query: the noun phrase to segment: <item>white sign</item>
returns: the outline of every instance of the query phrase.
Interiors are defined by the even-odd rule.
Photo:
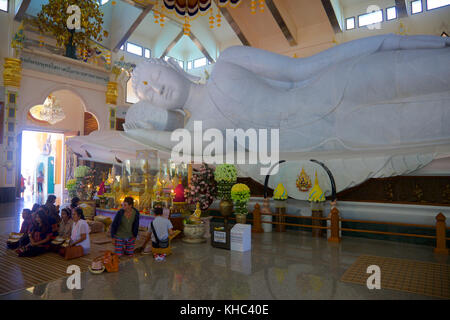
[[[234,251],[238,251],[243,252],[251,250],[251,225],[247,224],[235,224],[233,228],[231,229],[230,240],[230,249]]]
[[[220,231],[214,231],[214,241],[217,242],[222,243],[226,243],[226,232]]]

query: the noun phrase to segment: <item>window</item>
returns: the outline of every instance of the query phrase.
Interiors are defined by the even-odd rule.
[[[169,57],[168,56],[164,56],[163,60],[164,59],[166,61],[170,60],[169,59]]]
[[[367,26],[372,24],[379,23],[383,21],[383,11],[381,10],[377,11],[376,11],[361,15],[358,18],[358,26],[360,27]]]
[[[129,52],[135,54],[139,56],[142,56],[143,54],[142,49],[143,49],[142,47],[131,43],[127,43],[127,52]]]
[[[125,44],[121,46],[120,49],[121,50],[123,51],[125,48]]]
[[[352,18],[347,18],[346,21],[346,30],[350,30],[355,28],[355,17],[350,17]]]
[[[387,8],[386,11],[386,19],[387,21],[392,20],[397,18],[397,10],[395,6],[393,7]]]
[[[132,79],[130,76],[130,78],[127,82],[126,98],[126,102],[129,103],[135,103],[139,102],[139,100],[137,96],[135,94],[132,85]]]
[[[205,66],[207,63],[207,59],[205,58],[202,58],[194,60],[194,68],[199,68]]]
[[[176,60],[181,68],[184,69],[184,62],[179,60]]]
[[[145,49],[144,54],[145,58],[151,58],[151,53],[149,49]]]
[[[419,13],[423,11],[422,6],[422,2],[421,0],[411,1],[411,12],[412,14],[416,14]]]
[[[450,0],[427,0],[427,10],[430,10],[446,6],[450,4]]]
[[[187,64],[187,70],[189,70],[193,68],[193,62],[192,61],[188,61]]]
[[[0,0],[0,11],[3,11],[8,12],[8,0]]]
[[[108,0],[100,0],[98,1],[100,5],[104,5],[108,3],[110,1]]]

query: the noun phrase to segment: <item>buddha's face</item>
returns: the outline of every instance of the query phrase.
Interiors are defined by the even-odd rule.
[[[145,67],[145,73],[142,71],[142,76],[138,78],[137,93],[140,99],[149,101],[153,105],[167,110],[181,108],[184,106],[188,97],[190,86],[190,81],[185,78],[181,74],[170,67],[156,64],[147,64]]]

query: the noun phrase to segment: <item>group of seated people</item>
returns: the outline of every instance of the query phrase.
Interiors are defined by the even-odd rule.
[[[20,231],[23,235],[17,243],[7,245],[11,249],[15,249],[20,257],[33,257],[51,250],[58,251],[58,246],[51,243],[58,237],[66,239],[70,239],[69,246],[83,246],[83,254],[88,254],[90,250],[89,227],[84,217],[82,209],[78,206],[80,199],[76,197],[72,199],[70,206],[62,209],[59,216],[59,206],[55,206],[56,196],[50,195],[44,205],[34,204],[32,210],[24,209],[22,213],[23,222]]]
[[[17,243],[7,245],[11,249],[15,249],[20,257],[33,257],[49,251],[58,251],[59,246],[51,242],[58,238],[70,239],[69,246],[82,246],[84,256],[90,252],[89,226],[84,217],[82,208],[78,206],[80,201],[78,197],[73,198],[69,207],[63,208],[59,215],[59,206],[55,206],[56,196],[50,195],[44,205],[35,204],[31,210],[25,208],[22,213],[23,222],[20,231],[23,235]],[[138,234],[140,213],[134,206],[134,198],[126,197],[122,204],[122,208],[117,213],[112,223],[110,232],[116,253],[119,257],[123,255],[134,256],[135,242]],[[149,226],[143,247],[151,240],[153,248],[160,248],[160,243],[166,243],[169,236],[173,234],[173,227],[169,219],[163,216],[163,207],[155,207],[154,211],[156,218]],[[156,260],[164,260],[165,255],[155,255]]]

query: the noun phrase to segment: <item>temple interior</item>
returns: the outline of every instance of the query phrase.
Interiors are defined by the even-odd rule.
[[[325,0],[82,0],[70,5],[64,0],[0,0],[0,242],[0,300],[450,300],[450,0]]]

